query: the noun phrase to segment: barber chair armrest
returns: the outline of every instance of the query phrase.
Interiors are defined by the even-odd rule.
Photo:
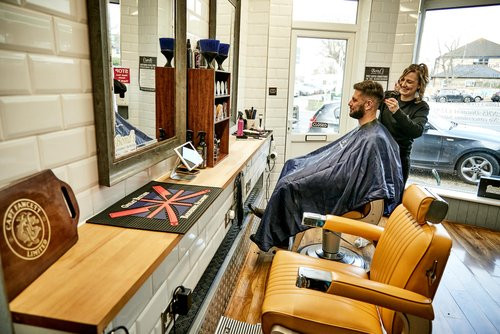
[[[352,219],[334,215],[326,215],[326,221],[323,227],[325,229],[336,232],[344,233],[357,236],[362,237],[369,240],[379,240],[381,235],[384,230],[382,227],[357,220]]]
[[[328,289],[328,293],[353,299],[384,307],[402,313],[414,315],[418,317],[430,320],[434,320],[434,314],[432,304],[432,300],[424,296],[414,292],[382,283],[339,273],[337,272],[332,272],[332,282]]]

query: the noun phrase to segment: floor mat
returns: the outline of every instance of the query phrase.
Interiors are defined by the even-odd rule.
[[[215,334],[262,334],[261,324],[254,324],[254,325],[232,319],[222,316],[221,315]]]

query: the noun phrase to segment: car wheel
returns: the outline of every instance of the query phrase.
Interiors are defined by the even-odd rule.
[[[482,98],[478,96],[476,97],[475,98],[475,102],[481,102],[482,100]]]
[[[469,97],[465,97],[464,100],[465,103],[467,103],[471,102],[471,98]]]
[[[471,153],[464,156],[460,159],[457,165],[457,172],[459,177],[465,182],[471,184],[477,184],[481,176],[485,176],[498,175],[500,168],[498,161],[494,157],[486,153],[478,152],[476,153]]]
[[[446,102],[446,97],[440,97],[439,100],[439,102],[443,102],[442,103]]]

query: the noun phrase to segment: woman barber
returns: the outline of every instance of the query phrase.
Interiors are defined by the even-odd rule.
[[[426,87],[429,80],[428,75],[428,67],[424,64],[412,64],[404,70],[397,83],[396,86],[399,91],[388,91],[384,100],[380,107],[380,112],[379,119],[386,127],[399,145],[404,184],[409,177],[410,164],[410,156],[413,140],[422,136],[429,112],[429,106],[423,99]]]

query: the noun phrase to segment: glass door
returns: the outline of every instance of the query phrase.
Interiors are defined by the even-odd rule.
[[[311,31],[292,31],[292,47],[288,112],[288,118],[286,150],[286,159],[305,154],[337,138],[347,131],[348,103],[350,97],[352,84],[348,74],[352,67],[348,56],[352,55],[354,34],[346,33]]]

